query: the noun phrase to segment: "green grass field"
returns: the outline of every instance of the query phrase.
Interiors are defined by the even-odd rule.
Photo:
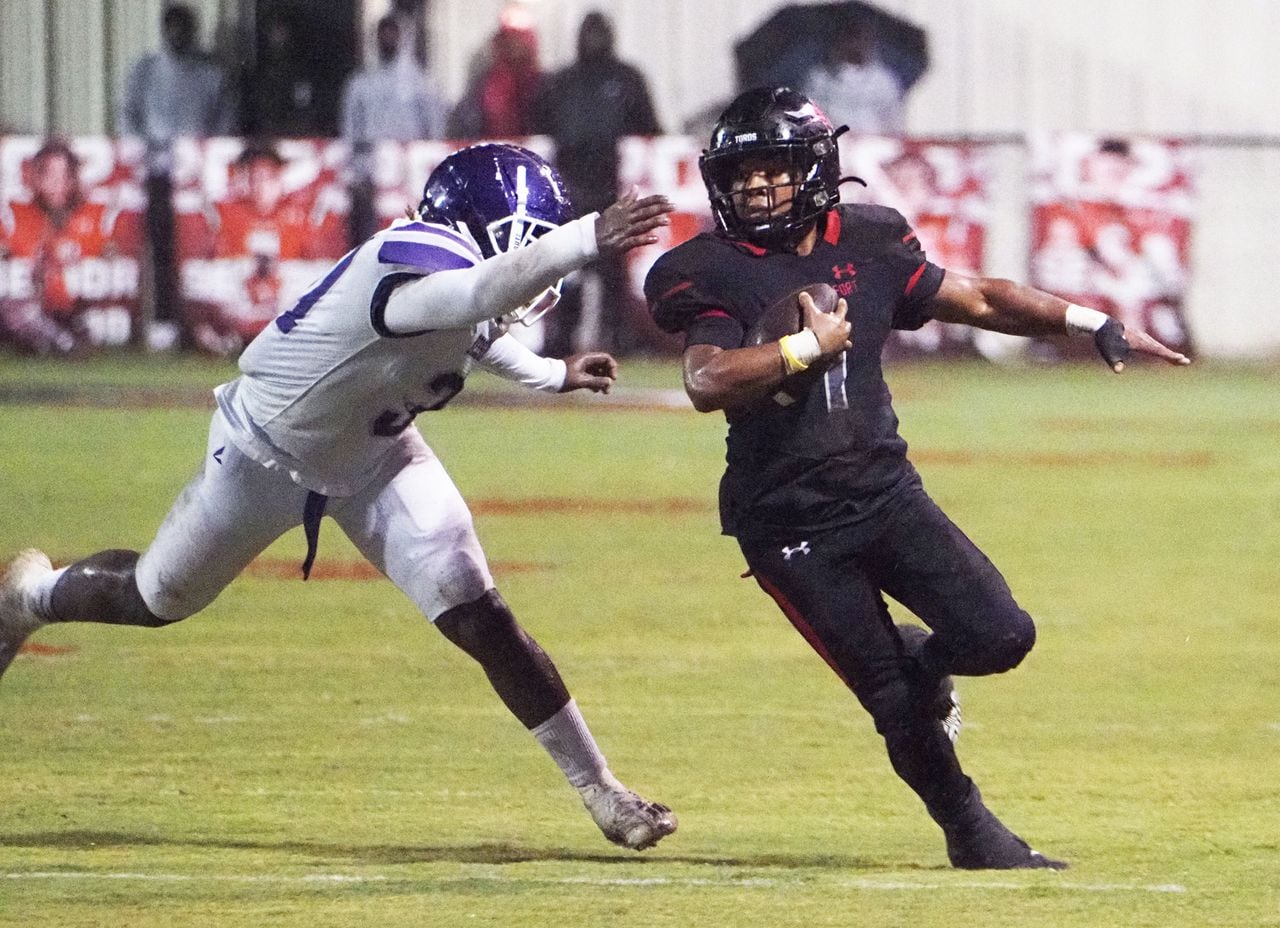
[[[933,495],[998,564],[1041,629],[1037,650],[1012,674],[961,682],[967,724],[960,755],[996,811],[1041,850],[1073,861],[1068,872],[966,873],[948,868],[939,832],[890,769],[867,717],[742,570],[735,544],[718,535],[713,502],[723,454],[723,421],[682,409],[650,410],[574,402],[511,409],[465,399],[502,393],[480,374],[454,406],[418,421],[471,503],[503,595],[559,665],[619,776],[678,810],[681,830],[654,850],[636,856],[605,843],[547,757],[499,704],[478,671],[381,579],[282,579],[265,567],[301,561],[301,534],[288,535],[202,615],[162,631],[77,625],[42,630],[0,684],[0,926],[264,926],[873,926],[1081,926],[1280,926],[1280,404],[1276,369],[1134,369],[1117,378],[1100,367],[1007,369],[964,364],[897,366],[889,372],[905,434]],[[229,375],[226,365],[123,359],[72,366],[0,360],[0,558],[34,543],[62,562],[104,547],[143,547],[203,451],[207,418],[199,392]],[[620,399],[679,385],[674,363],[625,367]],[[358,557],[334,526],[326,524],[320,560],[337,574]]]

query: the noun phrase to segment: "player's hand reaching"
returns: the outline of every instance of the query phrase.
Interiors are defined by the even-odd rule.
[[[675,208],[665,196],[654,195],[641,198],[634,187],[601,213],[595,221],[595,232],[598,249],[602,257],[616,257],[636,247],[656,243],[658,238],[654,230],[669,223],[666,215]]]
[[[830,313],[823,312],[817,307],[811,295],[803,291],[799,297],[805,327],[811,330],[817,338],[822,357],[827,358],[833,357],[852,347],[851,336],[851,322],[846,319],[848,308],[847,301],[842,298],[838,300],[834,309]]]
[[[587,352],[570,356],[565,359],[566,367],[566,378],[560,392],[567,392],[579,389],[586,389],[599,393],[608,393],[617,377],[618,365],[616,361],[611,355],[601,352]]]
[[[1191,363],[1189,358],[1169,348],[1141,330],[1125,327],[1122,323],[1110,318],[1105,324],[1094,333],[1095,344],[1106,363],[1117,373],[1123,371],[1125,363],[1133,351],[1154,356],[1172,364],[1187,365]]]

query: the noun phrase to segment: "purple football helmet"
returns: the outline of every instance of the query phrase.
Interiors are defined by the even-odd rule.
[[[485,143],[463,148],[444,159],[428,177],[418,211],[424,221],[442,224],[469,235],[487,258],[525,246],[544,233],[574,218],[572,206],[559,175],[547,161],[527,149],[512,144]],[[536,298],[502,317],[507,321],[531,325],[558,303],[562,281],[558,281]]]

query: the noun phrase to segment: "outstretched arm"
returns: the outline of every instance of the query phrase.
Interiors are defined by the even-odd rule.
[[[525,247],[496,255],[471,267],[439,271],[396,288],[389,299],[383,317],[388,329],[398,333],[463,327],[500,316],[529,301],[569,273],[599,256],[621,255],[630,249],[658,241],[654,231],[668,222],[666,215],[673,207],[663,195],[640,198],[632,191],[598,214],[591,214],[552,230]]]
[[[1101,355],[1116,372],[1122,371],[1130,350],[1154,356],[1173,364],[1184,365],[1191,363],[1187,357],[1170,349],[1141,330],[1129,328],[1097,311],[1084,308],[1040,290],[1001,278],[971,278],[948,271],[938,291],[928,305],[929,315],[942,322],[959,323],[1008,334],[1033,337],[1067,334],[1092,336]]]

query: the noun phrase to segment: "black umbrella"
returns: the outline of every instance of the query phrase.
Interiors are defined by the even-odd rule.
[[[760,86],[789,86],[802,89],[808,72],[822,59],[831,38],[851,22],[865,23],[874,37],[878,56],[897,78],[905,92],[922,76],[928,66],[927,38],[923,29],[859,0],[805,5],[793,4],[782,8],[734,47],[739,91]]]

